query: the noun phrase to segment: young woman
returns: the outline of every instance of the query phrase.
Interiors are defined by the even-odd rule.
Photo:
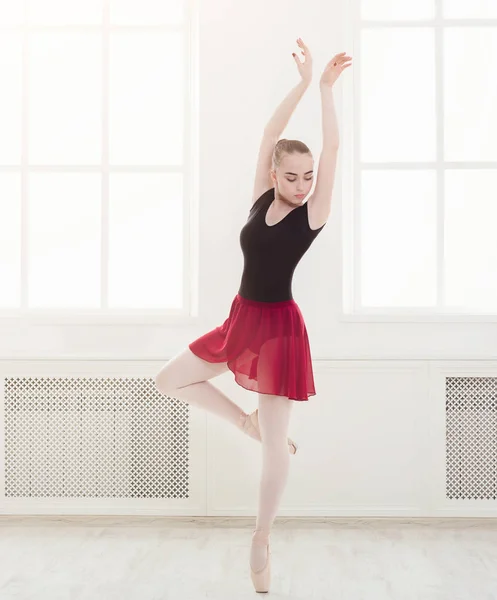
[[[297,264],[325,225],[329,216],[339,141],[333,94],[333,87],[341,72],[351,64],[351,57],[344,52],[338,54],[327,64],[320,81],[322,107],[323,143],[314,193],[303,203],[312,186],[314,161],[309,148],[299,140],[278,140],[295,108],[312,81],[312,59],[309,49],[299,37],[297,42],[305,59],[304,63],[293,53],[301,79],[279,106],[265,128],[258,158],[252,202],[247,221],[240,233],[240,243],[245,260],[239,290],[232,303],[229,315],[224,324],[202,335],[166,364],[156,376],[156,387],[163,393],[207,410],[229,421],[253,438],[261,442],[263,462],[257,516],[250,552],[250,573],[256,592],[267,592],[269,588],[270,568],[269,534],[286,484],[289,467],[289,453],[294,454],[298,447],[287,435],[293,401],[307,401],[315,392],[309,343],[304,319],[292,295],[292,277]],[[239,385],[258,394],[258,409],[249,415],[208,381],[230,369]]]

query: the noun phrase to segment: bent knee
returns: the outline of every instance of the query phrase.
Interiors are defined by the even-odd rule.
[[[157,388],[161,393],[169,395],[176,391],[188,386],[205,381],[223,372],[228,368],[226,363],[211,364],[194,355],[191,350],[187,348],[164,365],[155,378],[155,383]]]
[[[156,387],[160,393],[167,395],[172,396],[179,388],[178,382],[175,382],[173,374],[168,370],[167,365],[157,373],[154,378]]]

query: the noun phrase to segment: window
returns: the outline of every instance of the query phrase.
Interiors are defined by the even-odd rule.
[[[189,255],[187,196],[189,144],[189,29],[187,0],[28,0],[24,2],[0,1],[0,78],[3,86],[0,101],[0,307],[1,315],[34,314],[187,314]]]
[[[456,0],[398,0],[353,0],[356,13],[353,23],[354,71],[353,215],[348,215],[353,229],[354,284],[347,300],[349,313],[392,315],[476,315],[497,313],[497,244],[495,240],[497,172],[497,83],[493,67],[497,60],[497,3]]]

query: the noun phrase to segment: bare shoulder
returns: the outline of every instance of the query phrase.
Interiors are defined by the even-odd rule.
[[[325,202],[320,202],[313,193],[306,202],[307,206],[307,213],[309,228],[312,230],[317,230],[321,228],[326,224],[329,217],[329,207],[326,207]]]

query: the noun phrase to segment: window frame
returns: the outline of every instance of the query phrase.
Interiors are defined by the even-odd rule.
[[[443,34],[446,27],[497,27],[497,19],[449,19],[442,16],[442,0],[434,0],[435,14],[433,19],[393,20],[372,20],[362,19],[360,13],[360,0],[347,0],[346,21],[344,29],[346,46],[353,49],[354,64],[351,77],[343,80],[343,142],[341,146],[344,157],[344,174],[342,188],[342,270],[343,274],[342,307],[339,320],[345,322],[452,322],[457,323],[476,322],[497,322],[497,312],[478,312],[472,309],[462,313],[443,308],[445,286],[444,275],[444,173],[446,169],[497,169],[497,161],[450,162],[443,159],[444,138],[443,115],[444,94],[443,85]],[[359,233],[361,229],[360,215],[361,211],[361,172],[368,169],[408,170],[413,169],[431,169],[435,171],[437,190],[437,305],[429,308],[378,308],[364,307],[361,303],[361,241]],[[360,74],[361,32],[368,28],[400,28],[433,27],[435,42],[436,150],[436,160],[421,162],[381,162],[375,163],[361,162],[359,155],[360,143]]]
[[[20,175],[21,198],[21,300],[20,307],[11,309],[0,309],[0,324],[51,325],[192,325],[199,321],[197,280],[198,266],[198,205],[197,198],[198,148],[196,144],[198,127],[196,110],[198,94],[197,86],[198,60],[198,0],[183,0],[183,23],[178,25],[115,25],[110,23],[110,0],[102,0],[102,22],[98,25],[28,25],[26,8],[24,24],[1,26],[0,31],[20,31],[22,38],[22,87],[24,99],[29,92],[27,87],[28,79],[30,33],[56,31],[100,32],[102,36],[102,160],[100,166],[28,165],[28,124],[27,102],[23,101],[22,114],[22,151],[19,165],[0,165],[0,173],[16,173]],[[110,174],[121,172],[181,173],[183,178],[183,247],[184,265],[182,287],[184,306],[180,309],[112,309],[107,306],[108,258],[108,239],[109,224],[108,215]],[[37,309],[28,307],[27,244],[28,177],[31,172],[84,172],[101,173],[101,222],[102,226],[101,249],[101,307],[94,309]],[[109,165],[109,142],[108,138],[109,108],[109,56],[110,34],[115,31],[183,32],[184,90],[185,105],[183,129],[184,133],[183,157],[182,166],[113,166]]]

